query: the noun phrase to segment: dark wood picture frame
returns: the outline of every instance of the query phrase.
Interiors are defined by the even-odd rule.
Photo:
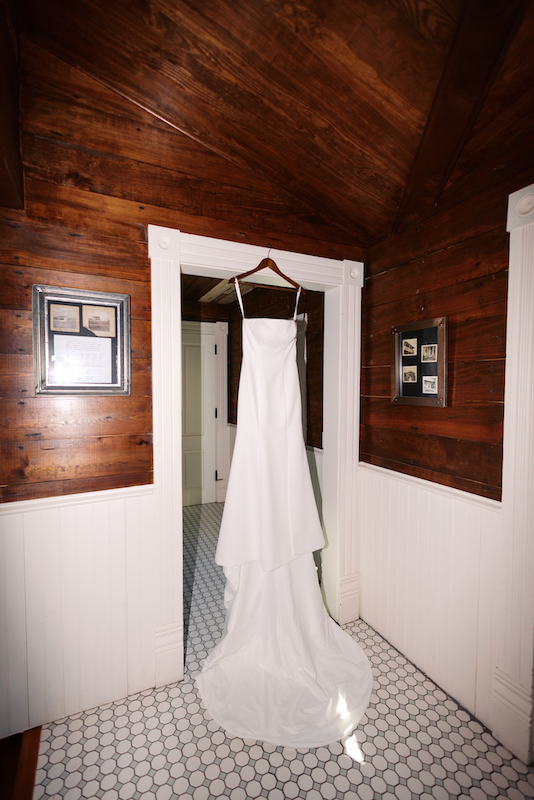
[[[130,295],[73,289],[35,284],[33,288],[33,341],[35,394],[62,395],[129,395],[131,390],[130,345]]]
[[[443,407],[447,405],[448,317],[439,317],[428,320],[391,327],[391,403],[398,404]]]

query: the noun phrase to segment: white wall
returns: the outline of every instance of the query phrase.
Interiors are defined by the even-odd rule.
[[[0,737],[123,697],[155,684],[155,627],[153,571],[155,560],[152,486],[131,489],[15,503],[0,510]]]
[[[360,611],[365,620],[444,689],[488,726],[492,726],[493,676],[495,665],[495,618],[497,603],[497,575],[501,522],[501,504],[362,463],[360,467],[359,484],[362,533]]]

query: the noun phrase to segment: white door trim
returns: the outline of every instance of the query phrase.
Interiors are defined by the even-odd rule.
[[[532,534],[534,511],[534,496],[532,490],[534,467],[534,415],[532,409],[534,384],[534,184],[509,195],[507,229],[510,233],[510,247],[506,347],[505,396],[503,452],[502,530],[499,557],[500,574],[498,582],[499,602],[497,653],[494,681],[493,733],[526,764],[534,757],[533,740],[534,696],[533,686],[534,608],[532,589],[534,582],[534,540]]]
[[[226,278],[255,267],[268,253],[266,248],[183,233],[177,230],[148,225],[148,241],[152,272],[153,406],[154,412],[154,476],[157,520],[155,529],[160,537],[160,558],[155,585],[159,587],[158,624],[162,641],[156,657],[157,686],[183,676],[182,582],[181,431],[181,320],[180,273]],[[323,584],[328,610],[342,624],[358,617],[359,530],[355,502],[358,466],[359,377],[361,289],[363,285],[363,264],[272,250],[270,254],[284,272],[307,288],[325,291],[325,345],[323,465],[323,490],[322,507],[327,546],[323,552]],[[271,271],[261,271],[254,277],[259,282],[273,285],[281,282]]]

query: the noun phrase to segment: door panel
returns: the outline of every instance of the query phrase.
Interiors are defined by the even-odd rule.
[[[191,505],[215,501],[216,438],[215,423],[216,392],[215,331],[215,324],[212,333],[207,324],[184,323],[182,335],[182,366],[183,388],[182,423],[183,449],[183,505]]]

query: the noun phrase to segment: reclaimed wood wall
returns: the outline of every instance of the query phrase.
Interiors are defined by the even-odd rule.
[[[1,104],[0,123],[0,207],[23,208],[23,171],[19,138],[18,40],[11,0],[1,0],[0,5],[0,99]]]
[[[489,190],[440,213],[368,250],[363,308],[361,460],[366,462],[498,500],[501,495],[505,341],[508,253],[508,236],[505,230],[507,193],[505,188]],[[444,408],[393,405],[390,398],[391,326],[442,316],[449,317],[448,405]]]
[[[361,259],[361,251],[350,236],[310,217],[307,209],[251,177],[23,37],[20,42],[21,92],[21,142],[25,176],[25,210],[0,208],[0,267],[3,289],[0,299],[0,367],[3,379],[0,400],[0,434],[1,438],[0,501],[13,501],[143,484],[152,482],[151,397],[150,272],[145,232],[149,223],[181,229],[188,232],[328,257]],[[132,346],[132,392],[130,397],[59,397],[33,396],[31,289],[34,283],[125,293],[131,296]]]

